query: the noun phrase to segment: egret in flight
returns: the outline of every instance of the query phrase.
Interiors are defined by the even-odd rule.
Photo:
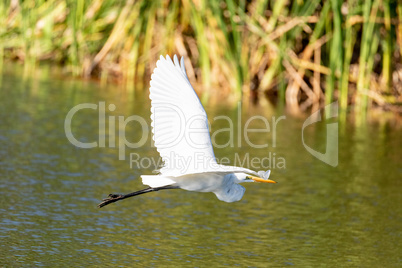
[[[164,164],[158,175],[141,175],[143,184],[149,186],[148,188],[128,194],[111,194],[97,206],[102,207],[111,203],[131,197],[150,192],[168,189],[181,189],[200,192],[213,192],[220,201],[231,202],[240,201],[246,189],[238,183],[249,182],[276,183],[269,179],[270,171],[262,171],[256,172],[246,168],[220,165],[216,162],[209,132],[207,115],[198,97],[190,83],[186,73],[183,57],[182,56],[180,64],[175,54],[173,62],[169,56],[165,58],[161,56],[151,77],[150,88],[152,131],[156,148],[162,158]]]

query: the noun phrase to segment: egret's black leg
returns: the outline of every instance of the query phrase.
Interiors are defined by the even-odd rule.
[[[104,199],[102,200],[104,201],[97,205],[100,208],[114,202],[116,202],[130,197],[139,195],[155,191],[163,190],[168,189],[178,189],[181,187],[169,185],[168,186],[156,187],[154,188],[150,187],[134,192],[127,194],[121,195],[123,194],[109,194],[108,198]]]

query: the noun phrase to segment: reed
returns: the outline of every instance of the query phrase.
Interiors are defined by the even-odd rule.
[[[159,0],[153,1],[73,0],[5,0],[0,3],[0,68],[5,64],[3,59],[16,59],[24,62],[28,71],[39,62],[46,61],[62,64],[72,75],[98,77],[103,81],[120,81],[129,88],[142,87],[147,80],[159,55],[176,53],[186,56],[186,65],[189,77],[206,101],[212,94],[231,95],[237,98],[250,94],[255,97],[264,93],[277,95],[279,101],[299,112],[338,100],[342,109],[355,105],[360,113],[373,105],[399,111],[402,91],[402,4],[398,1],[385,0],[311,1],[260,0],[246,1],[225,0],[221,1]]]
[[[345,52],[343,60],[343,67],[340,87],[339,98],[339,102],[341,110],[346,110],[348,103],[349,78],[349,72],[353,54],[353,49],[355,44],[356,38],[356,31],[351,24],[351,19],[356,15],[355,13],[357,1],[355,0],[349,0],[348,5],[350,8],[350,12],[348,12],[345,23],[344,44],[344,48]]]

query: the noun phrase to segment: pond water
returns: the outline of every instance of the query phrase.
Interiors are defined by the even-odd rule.
[[[120,126],[118,117],[142,116],[149,126],[150,105],[147,90],[124,91],[118,86],[101,86],[97,83],[63,78],[63,74],[48,67],[37,69],[32,77],[25,77],[19,65],[9,64],[2,74],[0,88],[0,266],[8,267],[91,266],[147,267],[152,266],[216,267],[227,266],[251,267],[314,266],[356,266],[373,267],[402,265],[402,168],[401,164],[402,132],[400,123],[393,115],[379,114],[377,119],[360,123],[348,118],[343,122],[335,118],[330,122],[339,124],[339,162],[336,168],[317,159],[306,150],[301,137],[304,118],[294,118],[276,109],[265,100],[256,105],[250,103],[234,104],[222,100],[205,104],[216,144],[215,153],[220,161],[260,170],[272,169],[271,178],[280,183],[265,185],[254,183],[242,184],[247,190],[241,202],[227,203],[220,201],[211,193],[200,193],[178,190],[162,191],[132,198],[98,209],[97,204],[110,193],[126,193],[144,188],[139,177],[142,174],[152,174],[159,155],[152,145],[149,132],[136,121]],[[321,152],[325,151],[327,122],[323,120],[304,128],[305,142],[309,147]],[[81,109],[71,119],[71,132],[77,140],[87,143],[97,142],[95,148],[77,148],[66,138],[65,121],[68,112],[77,105],[85,103],[96,105],[95,109]],[[132,143],[145,139],[144,145],[134,149],[119,146],[124,137],[118,136],[119,130],[125,130],[125,138]],[[267,119],[271,131],[260,132],[244,131],[247,120],[258,114],[260,118],[249,122],[248,129],[263,129],[265,125],[262,117]],[[105,104],[105,122],[99,125],[99,112]],[[228,121],[215,117],[225,115],[234,120],[233,126]],[[218,131],[230,127],[234,129],[233,138],[230,131]],[[256,148],[253,145],[268,145],[263,148]]]

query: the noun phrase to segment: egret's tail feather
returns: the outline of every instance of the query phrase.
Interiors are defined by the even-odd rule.
[[[153,188],[166,186],[175,184],[176,182],[171,179],[172,178],[162,176],[160,175],[143,175],[141,176],[143,185],[147,185]]]

